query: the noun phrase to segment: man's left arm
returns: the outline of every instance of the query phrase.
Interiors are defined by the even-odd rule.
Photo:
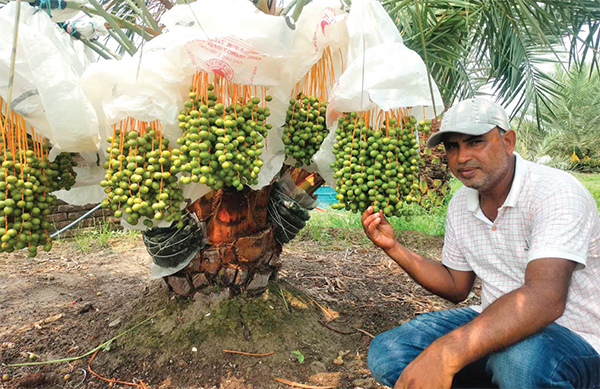
[[[576,263],[567,259],[555,258],[539,258],[528,263],[525,275],[525,281],[523,286],[499,298],[472,321],[435,341],[407,366],[398,380],[394,388],[449,388],[456,373],[469,364],[493,352],[509,346],[539,331],[559,318],[564,312],[569,285]]]

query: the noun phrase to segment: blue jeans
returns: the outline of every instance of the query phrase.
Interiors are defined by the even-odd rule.
[[[600,355],[579,335],[560,325],[554,323],[535,334],[501,351],[493,353],[467,366],[456,375],[453,382],[453,387],[495,387],[515,389],[522,388],[600,388]],[[474,319],[479,314],[470,307],[426,313],[401,326],[378,335],[371,343],[368,355],[368,365],[375,379],[385,385],[393,387],[404,368],[435,340]]]

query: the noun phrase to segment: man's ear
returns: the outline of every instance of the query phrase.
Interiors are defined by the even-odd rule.
[[[507,130],[504,134],[502,138],[502,142],[503,142],[506,148],[507,154],[510,155],[512,154],[515,148],[516,142],[516,135],[515,131],[511,130]]]

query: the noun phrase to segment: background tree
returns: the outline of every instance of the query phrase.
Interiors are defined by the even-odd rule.
[[[526,158],[534,159],[547,155],[559,160],[565,160],[575,152],[578,159],[591,158],[597,159],[600,155],[600,96],[598,92],[600,85],[600,74],[596,71],[590,72],[590,65],[579,66],[575,65],[566,73],[562,67],[558,67],[551,77],[560,85],[558,89],[560,96],[551,99],[552,112],[546,107],[541,108],[541,125],[530,116],[524,119],[519,131],[520,139],[519,149]]]
[[[429,0],[425,1],[409,0],[388,0],[383,3],[404,37],[406,45],[422,55],[439,87],[447,107],[457,98],[468,98],[478,93],[484,85],[490,85],[493,93],[504,105],[513,107],[515,116],[533,112],[537,121],[541,120],[543,108],[552,115],[554,99],[561,95],[560,83],[545,71],[543,65],[554,62],[566,68],[571,64],[581,65],[587,60],[591,61],[590,69],[597,69],[596,49],[600,43],[598,34],[600,15],[600,3],[593,1],[550,0],[546,1],[524,0]]]

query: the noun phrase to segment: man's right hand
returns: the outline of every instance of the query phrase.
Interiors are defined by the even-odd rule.
[[[371,205],[363,214],[361,219],[363,227],[368,238],[377,246],[386,251],[391,250],[397,243],[395,236],[394,229],[381,212],[373,213],[373,208]]]
[[[373,213],[373,207],[369,207],[362,216],[361,222],[367,236],[375,245],[379,247],[418,283],[430,292],[455,303],[462,301],[467,297],[473,285],[476,274],[472,271],[461,271],[448,268],[438,261],[432,260],[415,253],[399,244],[396,240],[393,228],[381,212]]]

